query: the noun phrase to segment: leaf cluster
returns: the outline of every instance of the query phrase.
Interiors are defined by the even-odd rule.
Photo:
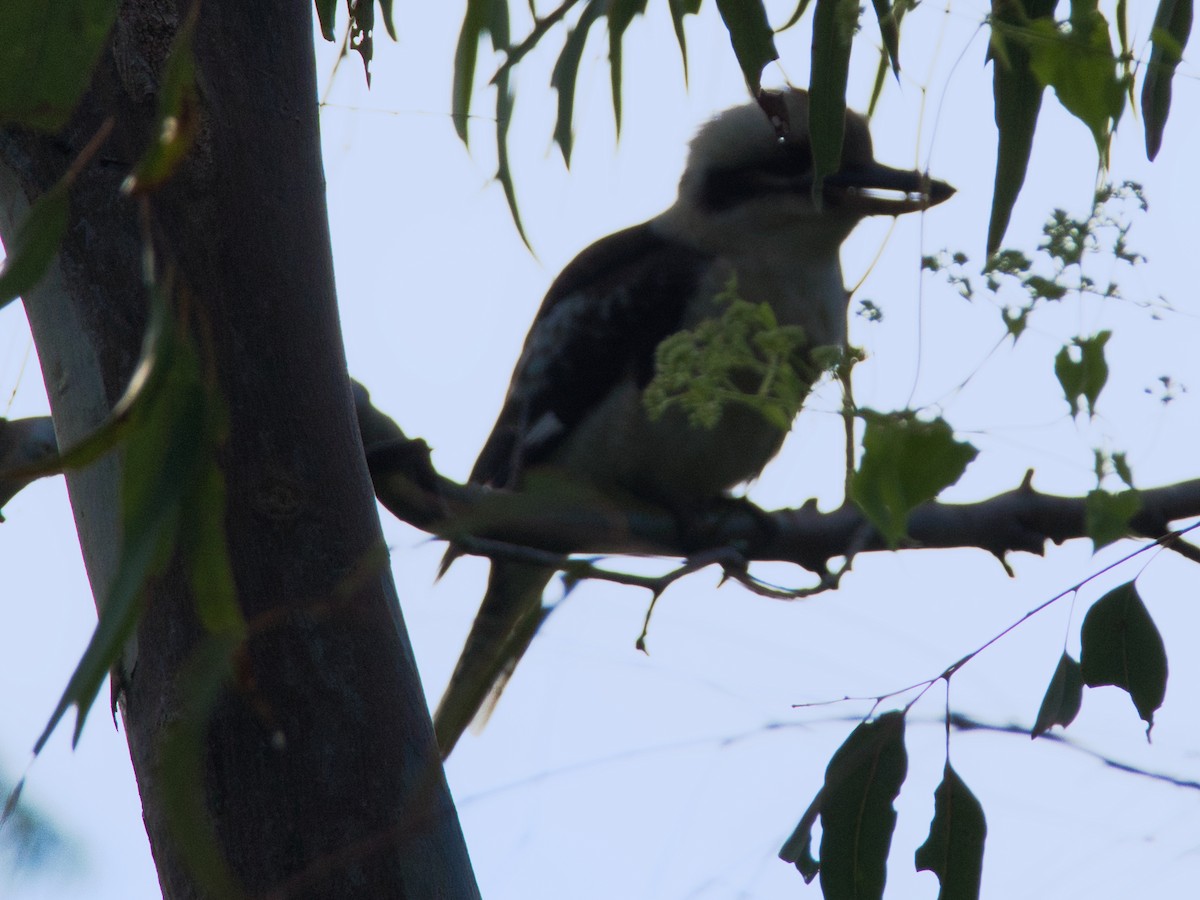
[[[644,391],[644,403],[650,417],[656,419],[675,406],[684,412],[694,426],[709,429],[717,427],[727,406],[738,405],[752,409],[781,431],[789,429],[811,387],[823,370],[815,363],[802,327],[779,324],[769,303],[751,303],[739,297],[735,278],[715,300],[726,307],[720,315],[669,336],[656,348],[655,375]]]
[[[1031,734],[1032,739],[1044,734],[1054,725],[1068,727],[1081,709],[1084,687],[1114,686],[1128,693],[1140,718],[1146,722],[1147,738],[1153,725],[1154,715],[1165,699],[1168,671],[1164,641],[1134,583],[1128,582],[1110,591],[1092,605],[1085,616],[1081,629],[1081,656],[1078,662],[1064,651],[1042,701]]]
[[[906,717],[916,700],[903,709],[889,711],[860,723],[833,754],[825,772],[824,783],[780,851],[781,858],[794,864],[807,883],[819,875],[824,898],[848,897],[875,900],[884,896],[887,860],[897,820],[894,803],[907,776],[908,760],[904,742]],[[1149,731],[1165,696],[1168,666],[1163,641],[1132,581],[1107,593],[1092,605],[1081,626],[1081,661],[1063,652],[1029,733],[1035,740],[1056,725],[1069,726],[1081,709],[1084,687],[1115,686],[1127,692]],[[987,826],[982,804],[950,763],[948,742],[942,780],[934,793],[934,815],[926,841],[915,851],[915,865],[918,871],[931,871],[940,879],[940,900],[972,900],[979,897]],[[921,687],[921,694],[937,680],[949,679],[980,651],[973,652]],[[821,825],[819,859],[813,856],[813,827]],[[947,742],[952,718],[947,710]]]
[[[823,897],[868,900],[884,897],[887,858],[898,816],[893,805],[907,775],[907,755],[904,743],[906,712],[893,710],[859,724],[833,755],[826,770],[824,784],[779,855],[796,866],[807,883],[819,874]],[[918,871],[933,871],[941,884],[939,899],[968,900],[978,897],[981,881],[986,822],[981,804],[947,760],[934,797],[934,816],[927,839],[915,852],[914,863]],[[820,860],[812,855],[812,830],[819,820],[821,827]]]

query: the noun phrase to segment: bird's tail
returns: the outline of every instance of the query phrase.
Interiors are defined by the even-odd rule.
[[[447,688],[434,715],[435,734],[443,759],[448,757],[463,732],[478,717],[486,718],[544,618],[542,594],[555,570],[523,563],[497,561],[492,564],[487,590]]]

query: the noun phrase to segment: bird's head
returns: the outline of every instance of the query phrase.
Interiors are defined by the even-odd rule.
[[[814,168],[808,124],[810,98],[805,90],[791,89],[772,94],[766,104],[750,103],[724,111],[704,125],[691,142],[687,166],[680,182],[678,200],[665,217],[676,229],[689,233],[697,242],[715,249],[728,242],[794,235],[804,246],[836,249],[862,217],[874,215],[895,215],[927,209],[949,198],[955,189],[920,172],[889,167],[875,161],[866,118],[854,112],[846,111],[841,167],[824,179],[819,205],[814,199]],[[763,106],[778,111],[773,122]]]

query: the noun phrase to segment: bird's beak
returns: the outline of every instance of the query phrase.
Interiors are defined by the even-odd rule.
[[[864,215],[898,215],[927,209],[943,202],[955,193],[955,188],[945,182],[934,179],[919,171],[897,169],[872,162],[869,166],[839,171],[825,178],[823,188],[824,199],[832,206]]]

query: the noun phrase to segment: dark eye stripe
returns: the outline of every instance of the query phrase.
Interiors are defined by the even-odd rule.
[[[802,191],[811,188],[812,162],[808,144],[785,144],[771,157],[746,166],[715,169],[705,174],[698,199],[705,209],[715,212],[727,210],[758,197],[789,191]]]

